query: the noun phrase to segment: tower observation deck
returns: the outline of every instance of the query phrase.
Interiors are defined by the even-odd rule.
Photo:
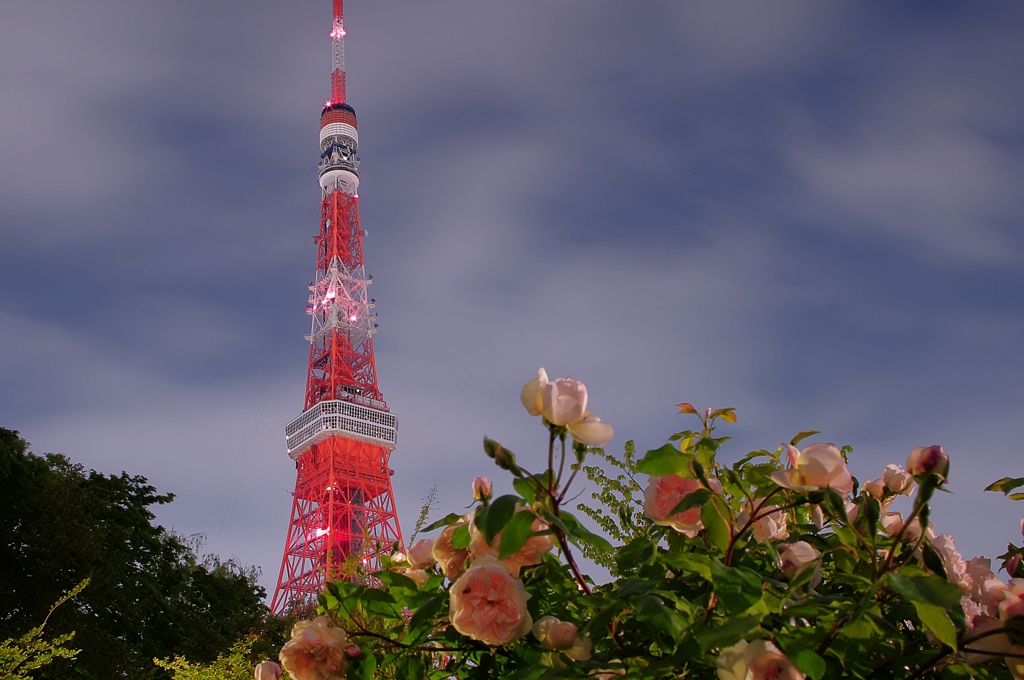
[[[346,102],[343,0],[333,0],[331,98],[321,111],[319,181],[322,194],[315,280],[310,283],[307,312],[312,318],[304,411],[285,427],[287,453],[296,463],[297,476],[289,527],[278,581],[270,607],[277,614],[313,602],[327,581],[348,577],[357,561],[371,571],[379,567],[379,555],[402,541],[390,478],[389,455],[397,446],[397,418],[391,413],[378,387],[372,338],[377,329],[375,302],[366,292],[373,279],[365,274],[358,204],[358,129],[355,109]]]

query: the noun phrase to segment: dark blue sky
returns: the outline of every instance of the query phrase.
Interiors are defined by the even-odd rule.
[[[540,456],[543,434],[518,404],[518,389],[540,367],[587,382],[594,411],[617,428],[613,449],[632,437],[643,451],[691,423],[674,414],[677,401],[740,408],[728,460],[813,427],[827,440],[854,446],[853,472],[867,480],[917,446],[942,443],[953,457],[953,495],[937,499],[936,529],[953,533],[966,557],[995,553],[1018,536],[1022,508],[980,489],[1004,473],[1020,476],[1024,371],[1024,9],[1018,3],[620,2],[350,2],[346,6],[349,99],[360,115],[362,221],[381,325],[376,344],[381,387],[401,422],[394,481],[404,522],[410,527],[422,496],[436,483],[445,513],[466,506],[471,478],[495,473],[479,449],[483,433],[505,442],[522,457]],[[306,351],[305,282],[312,277],[319,197],[316,179],[318,113],[329,91],[330,2],[45,3],[10,0],[0,13],[0,425],[19,429],[38,451],[63,451],[91,468],[142,474],[179,498],[159,518],[180,533],[206,533],[210,549],[262,567],[268,586],[277,578],[295,471],[284,451],[283,426],[301,410]]]

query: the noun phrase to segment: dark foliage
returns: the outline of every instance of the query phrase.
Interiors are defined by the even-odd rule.
[[[283,633],[262,602],[264,591],[256,582],[257,571],[212,557],[198,558],[196,542],[178,537],[155,524],[151,506],[172,502],[173,494],[160,495],[142,476],[106,475],[82,467],[61,454],[34,455],[16,431],[0,430],[0,639],[18,636],[33,626],[60,595],[88,576],[92,582],[76,599],[55,612],[47,627],[53,635],[76,631],[74,645],[83,651],[73,663],[53,663],[40,678],[152,678],[167,677],[151,660],[180,654],[194,661],[211,661],[242,634],[253,632],[279,638]]]

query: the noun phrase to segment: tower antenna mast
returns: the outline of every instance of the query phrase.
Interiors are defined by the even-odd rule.
[[[345,35],[343,9],[343,0],[333,0],[333,24],[331,34],[332,45],[331,104],[346,104],[346,80],[344,42]]]

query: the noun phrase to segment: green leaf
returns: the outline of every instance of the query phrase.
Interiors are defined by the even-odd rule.
[[[797,433],[791,440],[790,445],[796,446],[803,440],[807,438],[820,433],[820,431],[811,430],[807,430]]]
[[[914,601],[914,605],[923,624],[943,643],[955,650],[957,649],[957,637],[956,630],[946,611],[941,607],[923,602]]]
[[[1019,487],[1024,486],[1024,477],[1020,478],[1015,478],[1005,477],[991,484],[984,489],[986,491],[1001,492],[1007,495]]]
[[[761,618],[754,616],[738,617],[729,620],[721,626],[700,633],[695,636],[696,641],[701,650],[706,653],[710,650],[729,647],[743,639],[759,625]]]
[[[432,622],[434,617],[440,610],[445,601],[446,597],[438,595],[431,598],[424,603],[414,612],[409,624],[410,628],[415,628],[419,625],[426,622]]]
[[[658,449],[648,451],[642,460],[637,464],[636,472],[656,476],[666,476],[672,474],[677,474],[681,476],[690,476],[690,462],[693,457],[680,452],[671,443],[667,443]]]
[[[532,534],[532,525],[536,517],[531,511],[522,511],[514,514],[510,521],[506,524],[502,532],[499,550],[499,559],[503,559],[519,551]]]
[[[726,566],[717,560],[713,560],[710,565],[711,574],[713,578],[714,590],[721,602],[725,611],[731,614],[738,614],[746,611],[762,600],[763,585],[759,576],[755,573],[746,569],[730,567]]]
[[[375,656],[371,653],[364,651],[362,654],[352,661],[346,674],[347,680],[374,680],[377,664]]]
[[[640,621],[645,621],[666,632],[674,639],[678,639],[682,635],[685,625],[683,618],[676,612],[668,608],[658,597],[651,595],[641,595],[632,599],[631,603],[635,611],[635,618]]]
[[[920,603],[939,607],[945,609],[951,609],[959,605],[963,593],[959,587],[938,576],[929,575],[919,569],[908,567],[903,567],[898,572],[889,574],[889,585],[897,592],[915,604]]]
[[[638,567],[648,562],[654,554],[654,545],[650,539],[644,538],[636,538],[628,544],[619,549],[616,559],[616,568],[621,573]]]
[[[446,527],[451,525],[460,520],[462,516],[455,513],[451,513],[443,518],[429,525],[421,530],[424,533],[432,531],[442,527]]]
[[[710,542],[724,553],[727,549],[731,538],[729,514],[727,505],[721,497],[715,495],[703,506],[701,517]]]
[[[414,592],[418,591],[418,587],[415,581],[407,576],[394,571],[380,571],[372,574],[375,578],[392,588],[403,589],[410,590]]]
[[[456,550],[460,550],[468,547],[471,541],[471,537],[468,525],[464,525],[457,528],[452,535],[452,547]]]
[[[670,517],[676,514],[680,513],[693,507],[703,506],[711,496],[712,492],[707,489],[698,489],[685,496],[669,514]]]
[[[812,680],[821,680],[827,669],[825,660],[815,652],[797,642],[781,638],[777,640],[782,650],[795,666]]]
[[[526,500],[528,504],[532,505],[536,498],[532,478],[517,478],[513,480],[513,488]]]
[[[711,559],[705,555],[694,553],[668,552],[663,555],[663,561],[675,571],[682,574],[692,573],[697,575],[708,581],[712,581]]]
[[[495,537],[511,519],[516,510],[516,504],[522,499],[513,495],[504,495],[497,498],[477,512],[476,526],[483,534],[488,544],[492,543]]]
[[[606,539],[592,532],[582,525],[576,517],[570,513],[560,510],[559,515],[562,521],[567,528],[570,536],[600,551],[612,551],[613,547]]]

